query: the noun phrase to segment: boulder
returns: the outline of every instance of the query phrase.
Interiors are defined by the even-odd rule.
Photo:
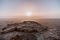
[[[35,34],[38,33],[39,33],[39,35],[41,34],[40,33],[48,29],[47,28],[47,27],[41,24],[34,21],[25,21],[21,23],[8,24],[7,25],[6,27],[2,28],[2,30],[1,35],[4,37],[1,37],[5,40],[37,40],[38,39]],[[40,38],[41,38],[42,37],[40,37]],[[44,38],[43,37],[43,39],[44,39]]]

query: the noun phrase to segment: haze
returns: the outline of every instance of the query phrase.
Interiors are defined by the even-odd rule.
[[[46,18],[60,18],[60,0],[0,0],[0,18],[16,18],[14,17],[20,18],[21,16],[24,17],[22,16],[27,17],[29,17],[27,16],[32,17]]]

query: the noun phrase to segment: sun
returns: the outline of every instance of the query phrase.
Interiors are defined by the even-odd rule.
[[[32,16],[32,12],[26,12],[26,16]]]

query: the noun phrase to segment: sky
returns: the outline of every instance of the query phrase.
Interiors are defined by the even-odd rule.
[[[60,0],[0,0],[0,18],[13,18],[11,17],[15,18],[14,17],[27,16],[26,13],[29,12],[31,13],[31,16],[36,16],[40,18],[60,18]]]

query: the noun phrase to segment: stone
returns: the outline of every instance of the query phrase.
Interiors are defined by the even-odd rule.
[[[32,21],[25,21],[23,22],[18,24],[14,23],[16,24],[11,24],[9,25],[8,23],[7,27],[4,27],[2,31],[2,33],[6,33],[16,31],[23,32],[27,32],[31,33],[36,32],[34,33],[39,32],[40,32],[46,29],[47,29],[47,27],[40,24],[36,22]]]
[[[1,35],[3,35],[2,39],[3,38],[5,40],[37,40],[37,36],[36,38],[35,33],[38,33],[46,29],[47,29],[47,27],[36,22],[32,21],[25,21],[21,23],[9,24],[7,24],[7,26],[3,28],[2,29]]]

